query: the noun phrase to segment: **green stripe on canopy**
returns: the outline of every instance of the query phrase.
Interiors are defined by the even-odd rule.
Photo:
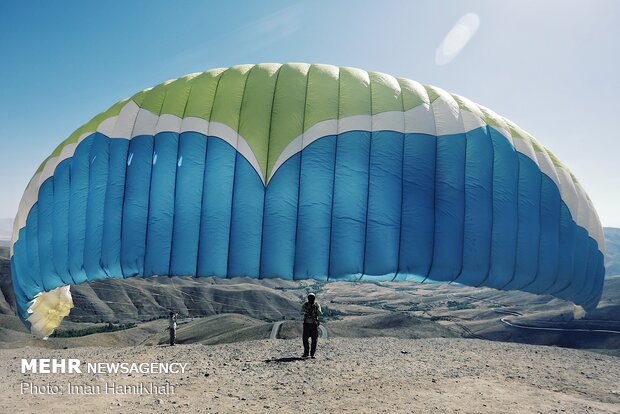
[[[240,134],[247,142],[255,156],[263,176],[268,177],[278,158],[292,141],[310,128],[324,121],[336,120],[358,115],[372,115],[393,111],[407,111],[421,105],[430,105],[443,92],[408,79],[394,77],[378,72],[367,72],[360,69],[319,64],[311,65],[302,63],[282,64],[239,65],[229,68],[220,68],[185,76],[142,91],[114,105],[79,128],[60,144],[36,172],[41,171],[48,159],[59,155],[65,146],[77,142],[81,136],[95,131],[102,122],[119,114],[124,106],[130,101],[156,115],[170,114],[181,118],[193,117],[224,124]],[[513,123],[457,95],[452,95],[461,109],[475,114],[489,125],[506,129],[515,137],[528,141],[537,152],[547,152],[555,165],[561,165],[557,158]]]

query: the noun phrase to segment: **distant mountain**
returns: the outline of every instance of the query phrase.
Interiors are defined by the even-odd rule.
[[[4,219],[0,219],[0,241],[10,241],[10,240],[12,236],[13,222],[14,220],[11,218],[2,218]]]
[[[606,245],[606,275],[609,276],[616,275],[620,275],[620,228],[605,227],[604,230]]]

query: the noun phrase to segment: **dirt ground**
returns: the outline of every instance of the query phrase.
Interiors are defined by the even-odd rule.
[[[332,338],[320,341],[316,359],[300,360],[301,345],[299,340],[261,340],[219,345],[183,345],[172,347],[157,346],[151,347],[50,349],[30,348],[0,350],[0,412],[13,414],[34,412],[71,413],[140,413],[163,412],[195,413],[292,412],[444,413],[620,413],[620,358],[571,349],[463,339],[419,339],[372,338],[356,339]],[[63,374],[21,373],[21,358],[79,358],[83,367],[90,362],[120,362],[137,363],[168,362],[187,363],[186,372],[175,374]],[[127,386],[128,394],[105,392],[118,385]],[[151,394],[143,391],[152,384],[165,393]],[[78,394],[68,394],[68,382],[72,385]],[[48,388],[60,393],[50,395]],[[142,393],[136,384],[143,384]],[[44,393],[33,394],[36,389]]]

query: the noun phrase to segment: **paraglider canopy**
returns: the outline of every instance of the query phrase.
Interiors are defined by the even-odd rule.
[[[604,274],[602,229],[594,207],[576,178],[551,152],[509,120],[460,96],[407,79],[351,68],[297,63],[245,65],[193,74],[155,86],[120,102],[79,128],[42,163],[25,191],[15,223],[11,248],[13,281],[20,316],[36,336],[48,336],[72,307],[68,286],[100,279],[158,275],[340,280],[434,280],[553,295],[594,310],[600,298]]]

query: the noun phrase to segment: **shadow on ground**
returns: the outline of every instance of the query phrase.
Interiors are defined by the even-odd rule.
[[[307,358],[299,357],[283,357],[281,358],[274,358],[265,360],[265,363],[287,363],[291,362],[307,360]]]

